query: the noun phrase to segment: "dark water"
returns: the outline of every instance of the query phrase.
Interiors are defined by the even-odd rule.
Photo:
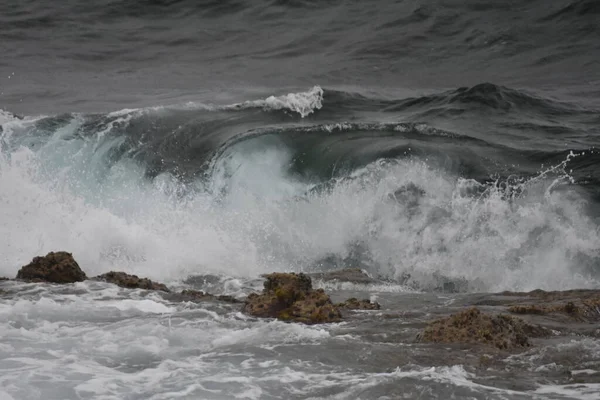
[[[246,100],[257,96],[252,93],[273,94],[319,85],[325,88],[399,97],[490,82],[519,90],[528,89],[561,99],[573,100],[591,108],[598,107],[599,9],[595,0],[519,1],[446,0],[415,1],[362,1],[140,1],[132,2],[110,1],[29,2],[3,1],[0,6],[1,84],[2,89],[1,106],[20,113],[90,111],[111,111],[125,107],[164,104],[186,99],[216,102],[233,98]]]
[[[12,276],[31,257],[53,250],[71,250],[89,275],[119,269],[170,282],[181,282],[189,275],[217,274],[231,284],[218,290],[242,296],[261,273],[277,270],[316,271],[358,266],[393,286],[359,289],[376,296],[379,292],[388,311],[423,306],[423,316],[445,310],[449,298],[435,294],[441,289],[464,293],[543,289],[600,288],[600,1],[517,1],[452,0],[410,1],[81,1],[53,2],[0,0],[0,275]],[[504,375],[498,390],[476,385],[478,373],[446,361],[418,358],[428,349],[407,350],[418,367],[388,359],[381,371],[374,360],[392,343],[397,354],[414,329],[381,341],[373,339],[402,329],[402,320],[380,327],[377,317],[360,321],[360,328],[285,328],[286,335],[269,334],[280,325],[250,323],[230,309],[196,321],[177,306],[86,286],[83,307],[94,315],[96,297],[108,299],[124,323],[144,338],[138,355],[144,368],[171,368],[155,360],[177,360],[176,374],[198,373],[179,352],[195,347],[186,320],[210,326],[199,356],[230,363],[230,369],[206,367],[212,383],[200,388],[182,378],[164,380],[165,389],[134,396],[118,373],[119,353],[112,350],[110,337],[136,344],[125,325],[111,326],[80,313],[72,321],[78,339],[89,323],[98,324],[109,359],[83,346],[70,376],[73,383],[52,391],[42,384],[37,393],[69,398],[110,395],[120,398],[167,398],[184,393],[212,398],[211,385],[236,381],[240,388],[213,397],[273,398],[292,375],[301,386],[317,378],[318,386],[289,389],[289,398],[361,396],[341,388],[355,383],[366,384],[363,398],[393,398],[400,393],[386,386],[400,378],[411,381],[410,397],[439,398],[451,386],[457,397],[572,398],[592,398],[597,387],[552,389],[565,380],[541,377],[533,387]],[[22,326],[29,326],[33,342],[43,336],[48,324],[62,324],[70,312],[58,306],[66,299],[51,290],[47,297],[11,297],[0,311],[12,322],[5,334],[14,339],[3,352],[4,367],[15,380],[24,366],[14,360],[32,349],[19,343]],[[323,345],[311,356],[325,352],[323,364],[308,362],[296,371],[284,370],[275,381],[241,382],[245,372],[232,367],[245,340],[250,340],[251,352],[266,374],[294,364],[297,354],[279,366],[264,349],[288,341]],[[357,349],[361,341],[375,340],[372,356],[361,352],[361,362],[338,359],[336,345]],[[178,333],[160,329],[146,336],[153,322],[135,320],[159,313],[177,318]],[[40,354],[27,361],[40,372],[31,379],[61,379]],[[70,360],[58,335],[47,343],[61,363]],[[24,387],[0,393],[26,399],[34,393]],[[577,345],[596,355],[597,348],[587,339]],[[562,343],[539,350],[562,355]],[[429,392],[420,386],[433,380],[444,383]],[[417,301],[405,299],[396,292],[418,292]],[[137,375],[131,387],[143,387],[146,378]],[[577,367],[597,368],[593,357]],[[32,321],[23,321],[22,310],[35,313]],[[109,373],[87,363],[106,362]],[[324,365],[339,368],[327,376]],[[103,379],[116,385],[103,391]],[[328,378],[340,383],[331,390]]]

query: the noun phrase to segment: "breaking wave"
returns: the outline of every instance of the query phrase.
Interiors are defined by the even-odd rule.
[[[352,103],[327,96],[319,86],[305,92],[220,107],[164,107],[124,111],[101,115],[72,114],[47,117],[16,117],[3,112],[0,161],[0,274],[11,275],[32,256],[61,248],[71,251],[91,275],[116,268],[164,280],[180,280],[189,275],[210,273],[252,277],[271,270],[313,271],[352,266],[363,268],[382,278],[432,291],[443,279],[464,283],[459,290],[502,290],[559,289],[599,286],[600,232],[594,214],[595,196],[583,185],[580,174],[598,165],[596,150],[538,153],[516,150],[488,140],[412,122],[345,122],[333,119]],[[531,160],[517,167],[499,163],[507,158]],[[271,113],[280,110],[296,114]]]

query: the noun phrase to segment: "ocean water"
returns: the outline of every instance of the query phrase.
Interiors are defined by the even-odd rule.
[[[448,355],[431,356],[431,347],[413,341],[427,317],[476,293],[584,288],[600,289],[600,3],[593,0],[527,1],[435,0],[375,1],[183,1],[21,2],[1,0],[0,9],[0,276],[12,276],[33,257],[57,250],[70,251],[89,276],[117,269],[161,281],[175,288],[194,287],[241,298],[260,287],[260,274],[276,271],[319,272],[357,266],[379,280],[381,285],[326,285],[334,297],[356,294],[382,302],[380,313],[359,313],[343,324],[306,326],[249,318],[232,305],[177,303],[152,292],[130,291],[91,281],[62,287],[12,282],[2,283],[0,294],[0,399],[434,398],[598,399],[600,391],[600,355],[596,338],[551,342],[507,359],[501,370],[483,371]],[[416,321],[383,318],[385,312],[422,312]],[[592,377],[577,386],[564,383],[566,372]],[[453,282],[458,293],[439,292],[442,282]]]

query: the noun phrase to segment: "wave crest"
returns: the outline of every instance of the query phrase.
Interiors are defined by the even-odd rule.
[[[306,92],[289,93],[281,96],[271,96],[263,100],[254,100],[223,107],[225,109],[237,109],[260,108],[267,110],[286,110],[300,114],[303,118],[320,109],[323,107],[323,98],[324,90],[319,86],[315,86]]]

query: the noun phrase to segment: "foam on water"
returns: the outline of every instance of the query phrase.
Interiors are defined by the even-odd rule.
[[[39,286],[39,293],[3,299],[0,316],[5,323],[0,326],[0,335],[3,339],[0,349],[0,387],[18,398],[122,398],[136,395],[145,398],[175,398],[177,394],[208,398],[230,398],[262,390],[248,375],[275,368],[272,362],[252,362],[258,353],[276,354],[279,347],[309,346],[330,338],[330,334],[322,328],[288,324],[276,321],[254,321],[240,315],[235,310],[225,313],[189,303],[170,303],[158,296],[140,299],[134,292],[128,291],[130,298],[122,299],[115,298],[114,288],[102,283],[76,284],[77,295],[62,294],[59,287]],[[25,285],[13,282],[8,289],[21,290]]]

